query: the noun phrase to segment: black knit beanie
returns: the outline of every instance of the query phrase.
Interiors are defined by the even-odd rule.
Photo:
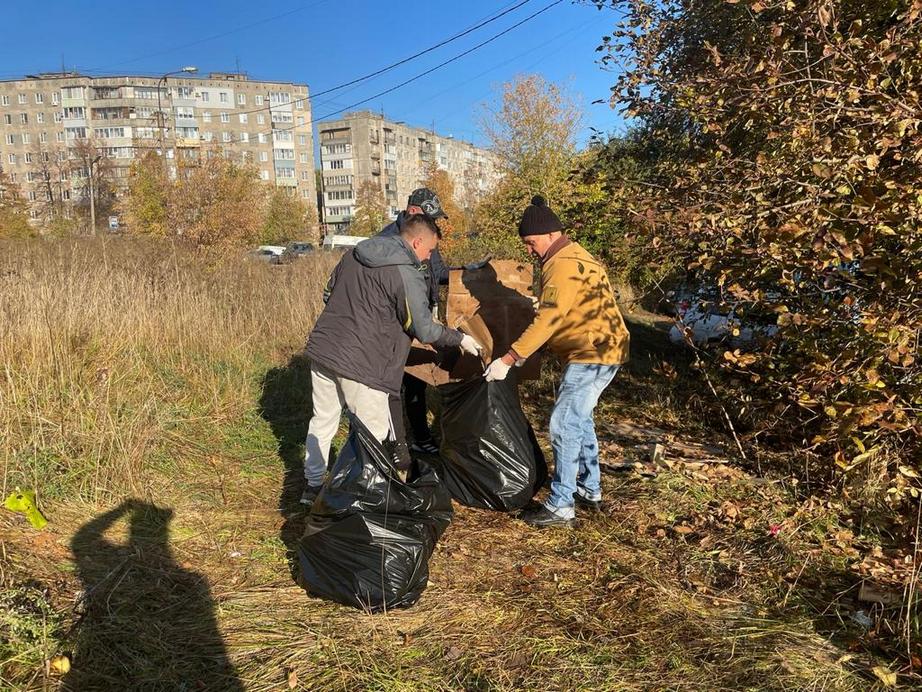
[[[531,201],[531,205],[526,208],[520,222],[518,232],[521,237],[536,235],[541,235],[563,230],[563,226],[554,212],[547,206],[544,198],[537,194]]]

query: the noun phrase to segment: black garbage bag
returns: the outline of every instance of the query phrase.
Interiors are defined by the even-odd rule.
[[[407,482],[401,481],[384,448],[355,417],[351,417],[350,434],[312,508],[298,551],[302,581],[309,594],[375,612],[415,604],[428,582],[428,562],[438,539],[450,522],[452,514],[451,500],[434,470],[422,460],[415,460]]]
[[[481,377],[463,382],[439,386],[442,397],[441,427],[442,433],[439,467],[439,475],[454,499],[467,506],[509,511],[524,507],[547,480],[547,465],[534,433],[522,410],[518,394],[518,387],[513,371],[505,380],[490,382]]]

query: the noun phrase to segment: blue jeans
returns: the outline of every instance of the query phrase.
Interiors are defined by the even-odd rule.
[[[550,435],[555,464],[550,496],[544,504],[548,509],[569,518],[573,517],[575,492],[590,500],[601,500],[601,490],[598,443],[594,427],[593,413],[600,396],[613,379],[620,366],[616,365],[584,364],[571,364],[566,367],[557,392],[557,397],[550,421]]]

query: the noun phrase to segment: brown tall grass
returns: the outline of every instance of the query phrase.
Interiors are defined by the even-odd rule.
[[[150,480],[151,465],[168,462],[171,443],[182,424],[221,426],[249,406],[251,380],[258,374],[254,368],[303,342],[321,306],[321,290],[337,257],[319,254],[285,266],[270,266],[238,256],[206,261],[201,255],[173,244],[120,239],[8,242],[0,246],[0,452],[4,495],[15,485],[33,487],[47,496],[76,495],[97,501],[141,490]]]

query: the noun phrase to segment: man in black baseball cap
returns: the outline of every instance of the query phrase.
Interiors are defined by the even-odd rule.
[[[403,384],[404,405],[413,435],[412,447],[414,451],[435,454],[439,451],[428,425],[426,399],[426,382],[404,373]],[[438,238],[443,237],[436,222],[440,218],[448,218],[442,207],[441,202],[437,194],[429,188],[418,188],[409,195],[406,209],[398,214],[396,220],[381,230],[379,236],[398,235],[404,220],[415,214],[421,214],[431,221],[437,230]],[[429,308],[437,315],[439,292],[439,286],[449,282],[449,270],[436,247],[431,253],[428,263],[423,263],[428,275],[429,299]],[[398,445],[397,453],[401,462],[409,463],[409,452],[406,447],[404,431],[398,430],[397,441],[403,441],[403,446]],[[399,399],[392,401],[392,414],[395,424],[402,428],[403,420]]]

